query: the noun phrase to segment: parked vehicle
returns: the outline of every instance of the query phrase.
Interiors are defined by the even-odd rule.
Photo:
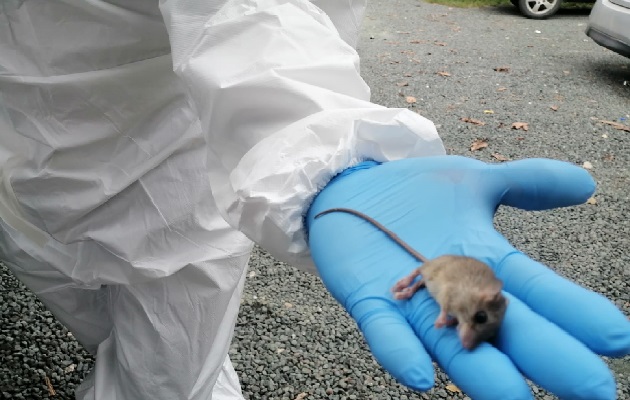
[[[630,0],[597,0],[591,11],[587,25],[586,34],[598,44],[626,57],[630,57]]]
[[[545,19],[555,14],[560,8],[564,1],[583,2],[592,2],[595,0],[510,0],[513,5],[519,8],[520,12],[528,18],[537,19]]]

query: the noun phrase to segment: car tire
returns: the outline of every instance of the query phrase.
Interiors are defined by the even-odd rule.
[[[517,2],[521,13],[525,16],[529,18],[536,19],[544,19],[549,17],[556,13],[560,8],[563,0],[513,0]]]

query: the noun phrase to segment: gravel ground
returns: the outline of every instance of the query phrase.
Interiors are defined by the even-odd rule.
[[[528,20],[519,15],[514,8],[455,9],[411,0],[372,1],[364,25],[360,48],[363,74],[372,88],[374,101],[388,106],[412,108],[435,122],[450,152],[499,163],[498,158],[550,157],[589,166],[599,186],[592,204],[545,212],[527,212],[501,208],[496,219],[497,226],[516,246],[571,279],[612,299],[626,315],[630,315],[630,212],[628,188],[630,183],[630,133],[600,121],[630,122],[630,61],[594,44],[584,34],[588,11],[565,10],[547,22]],[[353,322],[329,296],[318,279],[281,264],[259,249],[254,252],[231,355],[248,399],[466,399],[465,395],[447,390],[448,377],[438,371],[434,390],[419,395],[399,385],[374,362]],[[21,284],[14,279],[4,266],[0,266],[0,397],[18,399],[71,399],[73,390],[93,365],[93,359]],[[618,380],[618,399],[630,400],[630,357],[607,360]],[[477,139],[486,139],[488,147],[471,153],[470,146]],[[546,391],[532,386],[536,399],[554,399]],[[528,131],[510,129],[513,122],[527,122]],[[463,122],[461,118],[477,119],[485,125]],[[57,393],[50,397],[46,377]]]

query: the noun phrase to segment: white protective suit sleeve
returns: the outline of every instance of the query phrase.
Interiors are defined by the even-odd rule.
[[[444,153],[432,123],[407,109],[388,109],[369,103],[369,90],[358,74],[358,56],[353,46],[364,0],[220,1],[165,1],[158,10],[157,1],[23,0],[0,3],[0,148],[0,256],[12,270],[74,334],[91,351],[97,353],[95,370],[79,395],[99,399],[207,399],[213,391],[217,398],[240,397],[227,355],[252,243],[234,226],[283,260],[313,272],[301,219],[312,199],[334,174],[364,159],[387,160]]]
[[[445,153],[433,123],[408,109],[388,109],[369,102],[369,89],[360,76],[358,55],[352,45],[364,3],[347,0],[342,2],[324,1],[316,2],[322,8],[353,10],[344,14],[336,13],[339,25],[350,20],[354,33],[349,29],[338,30],[323,10],[306,0],[247,0],[209,1],[163,0],[160,6],[169,32],[174,68],[187,87],[195,105],[210,151],[208,162],[212,190],[220,212],[228,222],[279,259],[306,270],[315,272],[308,250],[303,222],[303,216],[315,195],[336,173],[366,159],[384,161]]]

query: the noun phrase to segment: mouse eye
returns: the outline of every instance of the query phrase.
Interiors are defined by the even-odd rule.
[[[486,322],[488,318],[486,312],[484,311],[479,311],[474,315],[473,319],[475,323],[482,324]]]

